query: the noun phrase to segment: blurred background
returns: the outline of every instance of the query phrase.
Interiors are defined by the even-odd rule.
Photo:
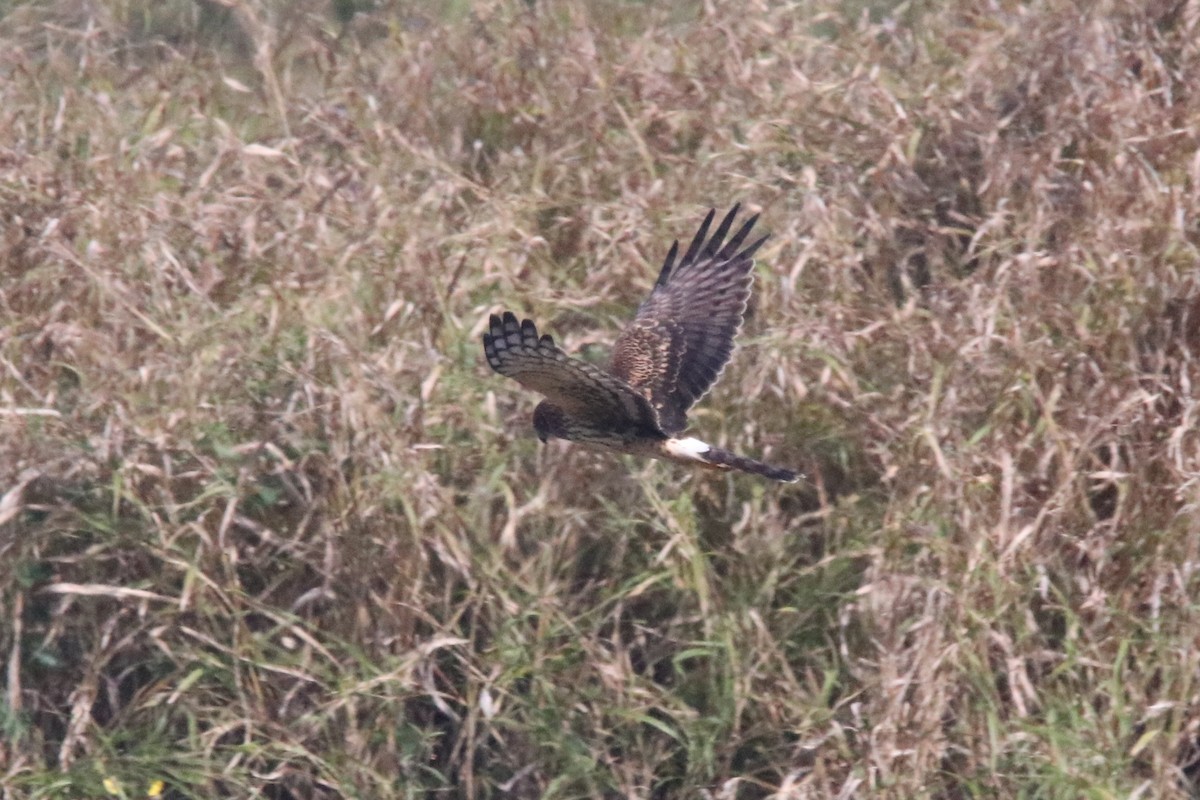
[[[0,2],[0,791],[4,798],[946,798],[1200,797],[1200,435],[1197,431],[1200,336],[1200,3],[1043,0],[741,2],[245,0]],[[490,313],[511,309],[596,363],[650,288],[673,239],[689,239],[705,213],[742,201],[773,236],[759,253],[751,315],[731,365],[691,422],[706,441],[807,473],[794,487],[537,442],[529,423],[536,397],[487,369],[479,339]]]

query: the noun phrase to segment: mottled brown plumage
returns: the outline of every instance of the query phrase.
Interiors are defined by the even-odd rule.
[[[686,412],[710,389],[731,357],[734,339],[742,325],[752,280],[753,255],[768,237],[764,235],[739,253],[739,249],[759,218],[753,215],[728,243],[721,247],[739,207],[735,205],[709,240],[704,241],[716,213],[711,209],[678,266],[674,263],[679,249],[677,240],[670,249],[655,286],[634,320],[614,343],[611,372],[645,394],[658,413],[660,425],[666,433],[677,433],[686,427]]]
[[[787,482],[798,480],[797,474],[718,449],[693,438],[678,439],[671,436],[685,429],[687,411],[710,389],[731,357],[734,339],[742,325],[752,280],[753,256],[768,236],[742,247],[759,216],[750,217],[729,241],[725,241],[740,207],[736,204],[709,238],[708,234],[716,212],[711,210],[677,265],[678,240],[672,245],[653,290],[615,344],[609,372],[564,354],[547,334],[540,337],[532,320],[519,321],[511,312],[491,316],[488,332],[483,335],[484,352],[492,369],[545,396],[534,412],[534,425],[541,439],[561,438],[591,446],[722,469],[736,469]]]

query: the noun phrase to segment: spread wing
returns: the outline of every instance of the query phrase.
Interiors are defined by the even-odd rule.
[[[733,207],[709,239],[708,232],[716,212],[711,209],[677,267],[678,240],[670,249],[654,289],[640,307],[636,317],[615,342],[611,370],[614,375],[645,395],[657,413],[663,431],[674,434],[686,427],[686,411],[710,389],[732,354],[734,339],[742,324],[752,280],[753,255],[768,237],[763,236],[739,251],[759,216],[752,216],[726,244],[725,239],[741,204]]]
[[[502,317],[491,315],[489,329],[482,337],[485,354],[489,365],[497,372],[544,396],[570,416],[611,425],[627,424],[659,430],[657,415],[646,397],[618,378],[586,362],[568,356],[556,346],[550,335],[539,336],[533,321],[527,320],[519,321],[513,313],[505,311]]]

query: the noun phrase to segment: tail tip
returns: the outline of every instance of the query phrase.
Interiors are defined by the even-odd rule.
[[[802,473],[789,469],[767,465],[764,465],[765,468],[758,473],[767,478],[783,483],[793,484],[798,482],[805,477]]]
[[[801,473],[788,469],[771,465],[735,454],[718,448],[709,447],[702,455],[701,459],[712,465],[727,469],[731,468],[784,483],[796,483],[804,477]]]

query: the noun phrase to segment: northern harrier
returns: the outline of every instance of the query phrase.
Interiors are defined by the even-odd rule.
[[[672,245],[653,290],[614,345],[611,362],[607,370],[566,355],[547,334],[540,336],[532,320],[519,321],[512,312],[491,316],[489,330],[482,338],[488,364],[497,372],[546,397],[533,413],[533,424],[542,442],[555,437],[589,446],[724,470],[734,469],[785,482],[796,482],[799,474],[719,449],[693,437],[675,438],[686,427],[686,411],[710,389],[731,356],[734,338],[742,326],[752,280],[753,255],[768,237],[762,237],[741,248],[759,216],[751,217],[726,244],[725,240],[740,206],[735,204],[710,239],[707,235],[716,211],[710,211],[678,265],[678,240]]]

